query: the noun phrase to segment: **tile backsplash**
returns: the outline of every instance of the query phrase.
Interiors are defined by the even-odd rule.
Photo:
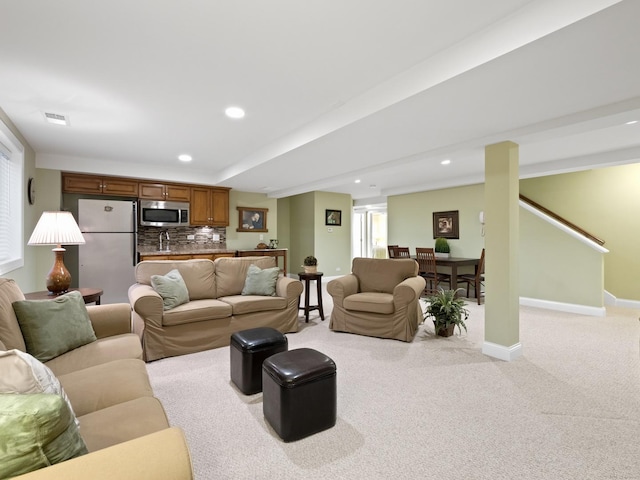
[[[158,227],[138,226],[138,245],[146,247],[157,247],[159,244],[159,236],[161,232],[168,231],[170,240],[169,241],[171,246],[187,246],[191,245],[198,246],[205,246],[213,248],[226,248],[226,227],[171,227],[173,228]],[[213,235],[219,235],[219,240],[213,241]],[[189,235],[194,235],[194,240],[186,239]],[[166,240],[162,241],[166,246]]]

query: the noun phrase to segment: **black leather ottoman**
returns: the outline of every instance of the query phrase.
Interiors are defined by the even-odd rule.
[[[319,351],[308,348],[303,348],[275,354],[264,361],[262,369],[263,393],[263,412],[266,420],[285,442],[293,441],[333,427],[336,422],[336,366],[333,360]]]
[[[231,335],[230,348],[230,374],[232,382],[246,395],[257,393],[262,390],[262,364],[264,360],[274,354],[287,351],[288,343],[286,336],[275,329],[266,327],[260,327],[236,332]]]

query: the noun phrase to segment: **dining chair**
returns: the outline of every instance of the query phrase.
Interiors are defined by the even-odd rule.
[[[427,295],[432,295],[437,293],[440,283],[450,283],[451,278],[449,274],[437,272],[437,264],[434,249],[432,248],[426,248],[416,247],[416,257],[419,267],[419,275],[425,279],[426,283],[424,294]]]
[[[395,250],[395,257],[393,258],[409,258],[411,257],[409,248],[407,247],[396,247]]]
[[[484,279],[485,250],[483,247],[481,254],[475,273],[470,273],[458,275],[457,278],[458,283],[467,283],[467,298],[469,298],[470,286],[473,284],[478,305],[480,305],[483,294],[482,288],[484,285]]]
[[[395,258],[396,256],[396,250],[394,249],[398,248],[398,245],[388,245],[388,258]]]

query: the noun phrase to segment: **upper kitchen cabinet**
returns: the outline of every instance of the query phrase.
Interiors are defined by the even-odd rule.
[[[143,199],[162,200],[171,201],[178,201],[189,202],[191,199],[191,187],[184,185],[141,182],[139,182],[138,198]]]
[[[197,226],[229,226],[229,189],[217,187],[192,187],[191,192],[190,211],[191,217],[190,224]]]
[[[138,181],[116,177],[75,174],[62,172],[62,187],[63,193],[78,193],[99,194],[119,196],[138,197]]]

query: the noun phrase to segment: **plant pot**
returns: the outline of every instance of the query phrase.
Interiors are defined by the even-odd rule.
[[[317,273],[317,266],[303,266],[305,274],[306,273]]]
[[[448,258],[450,257],[450,253],[446,253],[436,252],[434,254],[436,258]]]
[[[434,327],[438,336],[449,337],[453,335],[455,328],[455,324],[449,324],[448,326],[444,326],[436,327],[435,322],[434,323]]]

